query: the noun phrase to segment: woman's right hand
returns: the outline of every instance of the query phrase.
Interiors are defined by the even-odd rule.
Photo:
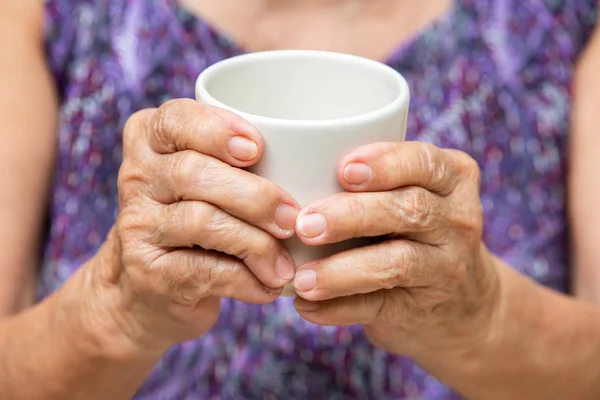
[[[210,330],[218,318],[221,298],[231,298],[248,303],[261,304],[273,301],[294,275],[294,265],[279,240],[292,236],[299,205],[290,195],[274,184],[242,169],[255,163],[261,155],[263,142],[257,129],[242,119],[227,111],[199,104],[192,100],[173,100],[156,109],[141,111],[131,117],[125,127],[123,141],[124,156],[118,180],[120,209],[116,223],[105,245],[110,254],[109,271],[100,279],[113,283],[113,291],[118,299],[119,323],[129,336],[154,346],[159,343],[169,345],[200,336]]]

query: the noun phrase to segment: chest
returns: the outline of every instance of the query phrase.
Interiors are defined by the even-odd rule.
[[[385,60],[400,44],[449,11],[452,6],[452,0],[429,0],[425,2],[414,0],[349,0],[309,1],[289,0],[284,1],[262,0],[252,0],[241,2],[234,0],[180,0],[181,5],[225,34],[246,51],[254,51],[278,49],[311,49],[337,51],[359,55],[378,60]]]

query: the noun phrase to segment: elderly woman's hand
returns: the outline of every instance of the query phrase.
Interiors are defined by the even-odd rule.
[[[294,266],[279,240],[292,236],[299,207],[294,199],[275,184],[241,169],[258,161],[264,145],[258,131],[246,122],[226,111],[201,105],[191,100],[174,100],[155,110],[145,110],[131,117],[124,131],[124,158],[119,176],[119,195],[120,209],[116,224],[108,239],[109,261],[103,284],[119,283],[112,288],[119,303],[114,307],[119,310],[118,321],[129,336],[152,346],[166,346],[202,335],[212,327],[219,315],[219,298],[234,298],[244,302],[260,304],[273,301],[294,275]]]
[[[390,352],[415,356],[423,346],[451,346],[474,339],[474,335],[485,335],[498,291],[498,279],[492,257],[482,244],[482,210],[479,198],[479,170],[475,161],[461,152],[441,149],[425,143],[406,142],[395,144],[376,144],[363,147],[349,155],[340,163],[338,177],[346,192],[316,203],[302,210],[296,226],[296,232],[305,244],[316,245],[337,242],[356,237],[377,237],[377,243],[299,266],[294,282],[297,293],[296,307],[303,317],[315,323],[325,325],[345,325],[362,324],[369,339],[376,345]]]

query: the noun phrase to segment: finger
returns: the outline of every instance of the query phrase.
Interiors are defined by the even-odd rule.
[[[260,282],[240,260],[227,255],[196,248],[197,249],[183,249],[170,252],[160,257],[151,264],[150,271],[146,270],[147,289],[151,293],[156,293],[171,297],[179,305],[193,306],[202,300],[213,296],[221,298],[229,298],[252,304],[264,304],[272,301],[280,295],[281,289],[268,288]]]
[[[384,191],[406,186],[419,186],[443,196],[449,195],[463,183],[479,185],[479,169],[477,163],[470,157],[464,153],[455,150],[441,149],[430,144],[418,142],[399,142],[397,143],[379,143],[362,147],[345,157],[341,162],[338,168],[338,179],[345,189],[352,191]]]
[[[167,102],[156,111],[148,123],[147,136],[148,144],[156,153],[165,154],[186,150],[191,150],[211,156],[238,167],[246,167],[254,163],[261,156],[264,146],[260,133],[254,126],[240,117],[228,111],[214,107],[203,105],[191,99],[179,99]]]
[[[130,156],[135,156],[132,158],[140,159],[153,156],[148,148],[147,139],[147,131],[149,122],[158,109],[152,108],[138,111],[131,115],[128,119],[123,130],[123,158],[125,162]]]
[[[294,232],[294,228],[299,208],[296,202],[287,192],[268,180],[238,168],[234,168],[214,158],[190,151],[185,151],[162,157],[156,165],[148,184],[153,195],[159,202],[167,204],[181,200],[203,201],[211,203],[238,218],[267,231],[278,238],[289,238]]]
[[[233,217],[222,210],[210,204],[202,202],[187,201],[158,207],[155,220],[156,226],[148,240],[151,244],[168,248],[177,247],[188,247],[199,246],[206,250],[213,250],[233,256],[243,261],[256,277],[267,287],[278,288],[288,283],[294,276],[295,268],[288,253],[280,242],[268,233]]]
[[[380,291],[372,293],[355,295],[316,302],[312,302],[298,297],[294,300],[294,304],[297,311],[303,318],[312,323],[323,326],[350,326],[359,324],[366,325],[373,323],[382,307],[385,300],[383,292]],[[396,310],[401,313],[402,309]]]
[[[353,238],[364,237],[373,237],[393,234],[397,234],[438,245],[443,244],[445,229],[447,218],[451,213],[446,199],[422,188],[412,186],[384,192],[341,193],[311,205],[300,212],[295,229],[298,236],[304,243],[311,245],[320,245],[339,242]]]
[[[390,289],[398,287],[415,287],[426,286],[432,283],[436,271],[441,271],[447,260],[444,251],[436,247],[406,240],[393,239],[382,243],[355,249],[334,255],[327,258],[307,263],[297,268],[293,286],[298,296],[311,301],[320,301],[338,297],[375,292],[382,289]]]

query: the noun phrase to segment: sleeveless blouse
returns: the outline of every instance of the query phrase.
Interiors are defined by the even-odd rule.
[[[541,284],[563,291],[568,287],[567,225],[565,211],[565,145],[569,128],[570,88],[575,63],[595,27],[597,0],[457,0],[450,11],[400,45],[386,62],[405,76],[412,92],[407,138],[465,151],[477,160],[482,170],[481,198],[485,219],[484,241],[493,253]],[[117,175],[122,156],[122,129],[128,117],[137,110],[157,106],[172,98],[193,97],[196,76],[211,64],[243,52],[241,48],[205,22],[185,11],[175,0],[45,0],[45,43],[48,62],[60,94],[57,156],[39,284],[40,300],[54,291],[99,249],[117,214]],[[213,330],[201,338],[171,347],[136,394],[136,399],[284,399],[454,399],[459,397],[407,358],[391,355],[370,345],[359,327],[318,327],[300,318],[287,297],[260,307],[223,299],[221,317]]]

